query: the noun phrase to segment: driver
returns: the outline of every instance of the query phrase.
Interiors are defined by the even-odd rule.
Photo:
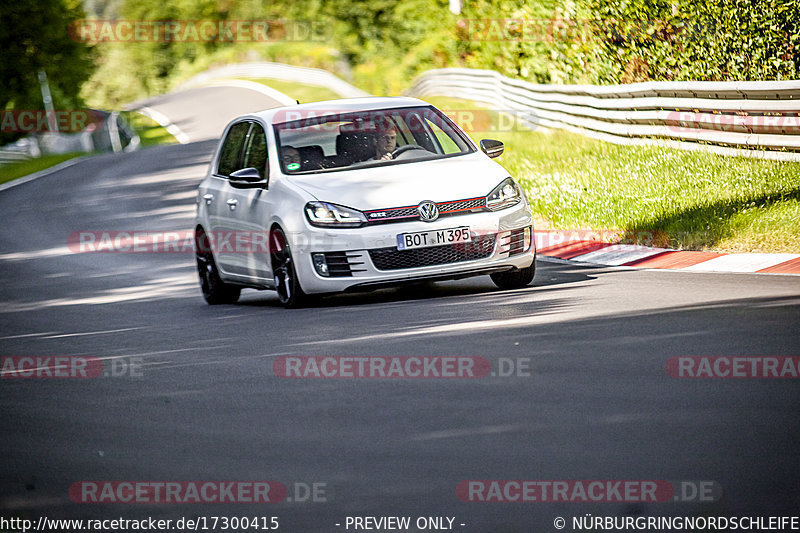
[[[386,120],[377,125],[377,129],[372,142],[374,154],[370,161],[387,160],[393,160],[392,153],[396,148],[396,143],[397,131],[394,125],[390,121]]]
[[[292,146],[283,146],[282,149],[281,157],[284,164],[287,170],[291,171],[295,171],[300,169],[301,165],[301,157],[298,149]]]

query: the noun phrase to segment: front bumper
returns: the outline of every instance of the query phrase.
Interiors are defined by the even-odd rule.
[[[497,212],[483,212],[444,218],[431,223],[417,221],[335,230],[317,228],[307,224],[303,231],[289,235],[296,270],[302,289],[309,294],[361,290],[365,290],[419,281],[453,279],[529,267],[535,259],[532,219],[528,206],[523,202],[517,206]],[[396,251],[397,234],[448,229],[468,225],[474,242],[460,245],[450,245],[439,251],[422,247],[423,252]],[[320,274],[314,266],[313,258],[314,254],[324,254],[328,257],[346,258],[350,272],[344,275],[326,277]],[[409,252],[428,257],[432,254],[446,254],[447,263],[414,266],[416,260],[397,261],[398,258],[409,258]],[[517,237],[524,228],[529,228],[529,248],[511,250],[512,231]],[[442,261],[442,257],[425,260]]]

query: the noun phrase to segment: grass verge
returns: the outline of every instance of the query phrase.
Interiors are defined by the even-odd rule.
[[[613,232],[623,241],[678,249],[711,250],[733,252],[800,253],[800,163],[775,162],[658,147],[634,147],[611,144],[561,130],[531,131],[491,112],[487,114],[479,104],[442,96],[426,99],[462,123],[473,120],[468,132],[474,139],[493,138],[505,142],[506,152],[497,160],[526,188],[534,214],[555,229],[589,229]]]
[[[131,111],[121,113],[126,121],[129,123],[140,137],[141,146],[145,147],[150,146],[166,144],[178,144],[177,139],[164,128],[152,119],[140,113]]]
[[[80,153],[69,153],[65,154],[45,155],[40,157],[22,161],[15,162],[0,166],[0,184],[41,171],[61,163],[65,161],[84,154]]]

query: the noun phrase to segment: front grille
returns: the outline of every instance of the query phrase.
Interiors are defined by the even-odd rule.
[[[349,254],[346,252],[326,252],[324,254],[328,269],[328,273],[329,277],[352,277],[353,272],[362,272],[366,269],[353,268],[365,263],[353,260],[360,257],[356,254]]]
[[[392,247],[368,250],[373,263],[378,270],[395,270],[420,267],[455,263],[483,259],[492,255],[495,245],[495,235],[485,235],[471,242],[402,251]]]
[[[436,204],[441,214],[448,214],[466,210],[483,209],[486,205],[486,201],[484,197],[470,199],[439,203]]]
[[[403,219],[414,218],[418,218],[419,214],[416,207],[404,207],[402,208],[394,208],[382,210],[378,210],[365,212],[369,223],[379,223],[399,221]]]
[[[379,224],[412,220],[419,220],[419,213],[416,206],[406,206],[393,208],[365,211],[366,216],[369,224]],[[484,196],[475,198],[445,202],[436,203],[440,217],[462,214],[475,211],[480,211],[486,208],[486,200]]]

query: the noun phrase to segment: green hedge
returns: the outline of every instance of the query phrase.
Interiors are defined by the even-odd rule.
[[[588,83],[611,84],[653,80],[665,81],[686,80],[724,81],[797,79],[800,75],[800,2],[796,0],[565,0],[532,2],[511,0],[499,4],[505,9],[497,9],[494,3],[468,2],[462,23],[460,50],[468,65],[495,69],[506,75],[541,83]]]
[[[602,30],[597,32],[598,56],[602,64],[595,74],[597,81],[603,83],[650,80],[693,80],[728,81],[797,79],[800,75],[800,3],[796,0],[686,0],[676,1],[640,0],[632,3],[607,0],[586,0],[595,27]]]

